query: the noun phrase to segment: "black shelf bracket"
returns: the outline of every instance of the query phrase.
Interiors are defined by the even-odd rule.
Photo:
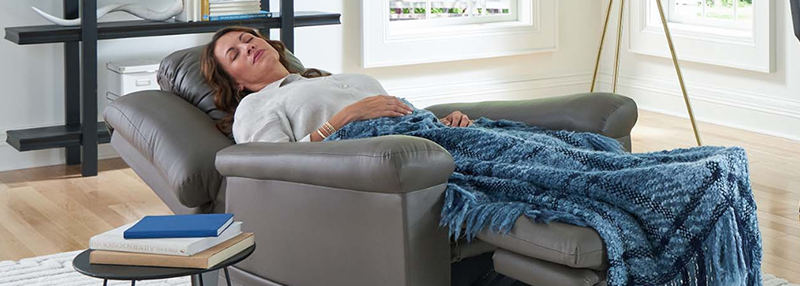
[[[65,77],[64,86],[64,99],[65,122],[67,126],[71,126],[80,125],[81,121],[80,90],[80,47],[78,42],[66,42],[64,45],[64,73]],[[64,19],[75,19],[79,17],[79,5],[78,0],[63,0]],[[65,156],[67,165],[76,165],[81,163],[81,149],[79,145],[64,148],[66,152]]]
[[[281,0],[281,27],[280,34],[281,40],[290,52],[294,52],[294,38],[295,16],[293,2],[293,0]]]
[[[268,0],[260,0],[261,5],[261,9],[264,11],[271,11],[270,8],[270,1]],[[260,28],[259,31],[260,34],[268,39],[270,38],[270,32],[269,28]]]
[[[82,92],[81,107],[82,111],[81,134],[82,159],[81,170],[83,176],[96,176],[98,171],[98,153],[97,118],[98,114],[97,81],[97,17],[96,13],[97,7],[97,0],[81,0],[82,15],[81,28],[81,56]]]

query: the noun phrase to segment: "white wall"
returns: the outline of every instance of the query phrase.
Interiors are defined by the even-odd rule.
[[[360,0],[319,0],[314,1],[296,1],[295,10],[338,12],[342,14],[342,25],[300,28],[296,30],[296,53],[308,67],[316,67],[336,73],[344,72],[369,74],[380,80],[391,95],[403,96],[419,107],[446,102],[522,99],[588,91],[596,46],[599,40],[600,5],[598,1],[561,1],[560,34],[560,48],[559,52],[399,67],[364,69],[360,67]],[[63,60],[62,44],[19,46],[7,41],[0,41],[0,82],[5,87],[0,95],[0,141],[5,142],[5,130],[63,124]],[[204,43],[210,35],[181,36],[101,41],[98,50],[100,103],[105,101],[105,62],[137,58],[160,58],[175,50]],[[60,16],[60,1],[42,0],[3,1],[0,11],[0,27],[45,24],[29,7],[34,6]],[[63,150],[46,150],[20,153],[4,143],[0,143],[0,171],[63,163]],[[159,9],[166,7],[169,1],[143,0],[101,0],[99,5],[122,2],[137,2]],[[110,146],[101,144],[100,153],[102,157],[116,156]],[[128,16],[111,14],[103,20],[129,19]],[[273,1],[273,11],[279,7],[278,1]],[[273,30],[273,38],[278,37],[278,30]]]
[[[63,149],[57,149],[21,152],[6,144],[6,130],[20,129],[64,124],[64,115],[63,44],[28,45],[20,46],[6,40],[0,40],[0,83],[3,87],[0,93],[0,171],[64,163]],[[207,41],[208,35],[182,36],[158,37],[101,41],[98,47],[98,99],[101,104],[98,111],[101,116],[106,101],[105,97],[107,76],[105,62],[141,58],[162,58],[172,51],[201,44]],[[50,24],[29,9],[34,6],[54,15],[61,15],[62,11],[61,1],[43,0],[30,0],[28,1],[3,1],[0,5],[0,29],[7,27]],[[138,2],[158,10],[166,8],[170,2],[161,0],[101,0],[99,4]],[[101,158],[113,157],[117,155],[108,144],[102,144],[99,150]],[[134,18],[123,13],[114,13],[102,18],[101,21],[125,20]]]
[[[681,62],[684,76],[697,120],[796,140],[800,140],[800,67],[800,44],[793,33],[790,12],[789,1],[775,1],[774,17],[775,25],[775,51],[777,67],[775,73],[763,73],[690,62]],[[671,59],[637,54],[624,49],[621,54],[620,82],[617,92],[634,98],[641,109],[649,110],[689,118],[686,109],[672,64]],[[611,68],[613,64],[613,45],[607,45],[604,54],[604,89],[609,90]],[[616,31],[616,25],[610,24],[609,31]],[[679,59],[681,53],[679,45],[677,51]],[[614,34],[607,39],[614,40]]]
[[[380,80],[392,95],[405,97],[418,107],[444,102],[498,100],[529,98],[587,91],[599,38],[601,13],[595,13],[601,6],[599,1],[560,1],[560,48],[558,52],[428,64],[394,67],[364,69],[360,67],[360,0],[330,0],[326,1],[295,1],[296,10],[310,10],[340,12],[342,16],[342,26],[303,28],[297,30],[296,52],[307,66],[320,68],[335,72],[360,73],[368,74]],[[278,1],[272,0],[273,7],[278,7]]]

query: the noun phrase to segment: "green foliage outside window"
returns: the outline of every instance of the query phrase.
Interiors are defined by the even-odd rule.
[[[434,14],[456,13],[460,14],[465,12],[466,9],[458,8],[449,8],[451,9],[443,8],[431,8],[431,13]]]
[[[727,7],[732,7],[734,3],[738,3],[740,8],[741,7],[747,7],[751,5],[752,5],[752,0],[706,0],[706,2],[707,6],[712,7],[717,3],[721,3],[722,6]],[[697,2],[700,3],[700,1]]]
[[[431,7],[431,14],[466,14],[467,10],[466,8],[449,8]],[[390,14],[425,14],[426,8],[390,8]],[[502,14],[506,14],[510,13],[510,9],[486,9],[488,13],[494,13],[501,12]],[[481,8],[476,8],[477,14],[481,14],[484,10]],[[728,1],[733,1],[731,0],[725,0]]]

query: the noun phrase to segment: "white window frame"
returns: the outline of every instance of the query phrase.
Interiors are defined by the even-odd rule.
[[[481,15],[477,17],[465,17],[439,18],[420,20],[389,21],[390,31],[398,31],[401,33],[405,30],[410,30],[413,34],[414,29],[436,27],[459,25],[503,22],[516,21],[519,17],[519,13],[515,13],[519,8],[519,2],[524,0],[510,0],[509,15]],[[431,11],[430,0],[428,0],[428,5],[426,8],[426,15],[430,17]],[[380,0],[384,2],[389,0]]]
[[[366,68],[383,67],[440,62],[554,51],[558,50],[558,0],[517,0],[517,6],[515,20],[498,22],[480,22],[484,16],[472,18],[472,20],[455,19],[441,19],[418,21],[389,21],[389,0],[362,0],[362,66]],[[438,20],[449,20],[454,25],[430,25],[424,28],[414,25],[426,25],[407,22],[441,22]],[[408,29],[390,29],[393,25],[406,28]]]
[[[767,73],[775,72],[774,31],[774,1],[766,0],[754,0],[752,5],[754,10],[752,31],[733,28],[726,28],[693,24],[669,22],[669,25],[678,57],[682,61],[688,61]],[[656,1],[639,1],[635,0],[629,2],[628,16],[630,25],[628,30],[629,42],[629,50],[635,53],[669,58],[670,54],[659,15]],[[667,5],[672,1],[666,0],[663,4]],[[671,9],[664,7],[667,14]]]
[[[676,0],[666,0],[667,6],[668,12],[667,13],[669,21],[673,23],[679,23],[691,25],[703,25],[721,28],[726,30],[729,29],[735,30],[737,29],[744,30],[748,30],[748,28],[752,28],[745,25],[741,25],[731,26],[729,21],[725,20],[711,19],[706,19],[702,21],[696,21],[693,19],[684,19],[680,17],[672,17],[676,14],[675,5]],[[739,11],[738,2],[740,0],[736,0],[738,4],[733,6],[733,11],[734,21],[738,20],[738,9]],[[705,18],[706,10],[705,12],[705,5],[703,8],[703,15]],[[702,1],[703,3],[707,5],[707,1]],[[652,4],[653,8],[657,8]]]

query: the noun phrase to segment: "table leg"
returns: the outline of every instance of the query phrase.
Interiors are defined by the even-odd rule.
[[[104,283],[103,286],[107,286],[108,280],[106,279],[104,279]]]
[[[135,280],[132,280],[131,282],[131,286],[135,286]]]
[[[197,274],[199,281],[200,286],[204,286],[204,284],[202,274]]]
[[[225,273],[227,286],[232,286],[231,283],[231,282],[228,269],[229,268],[225,267],[224,270]]]

